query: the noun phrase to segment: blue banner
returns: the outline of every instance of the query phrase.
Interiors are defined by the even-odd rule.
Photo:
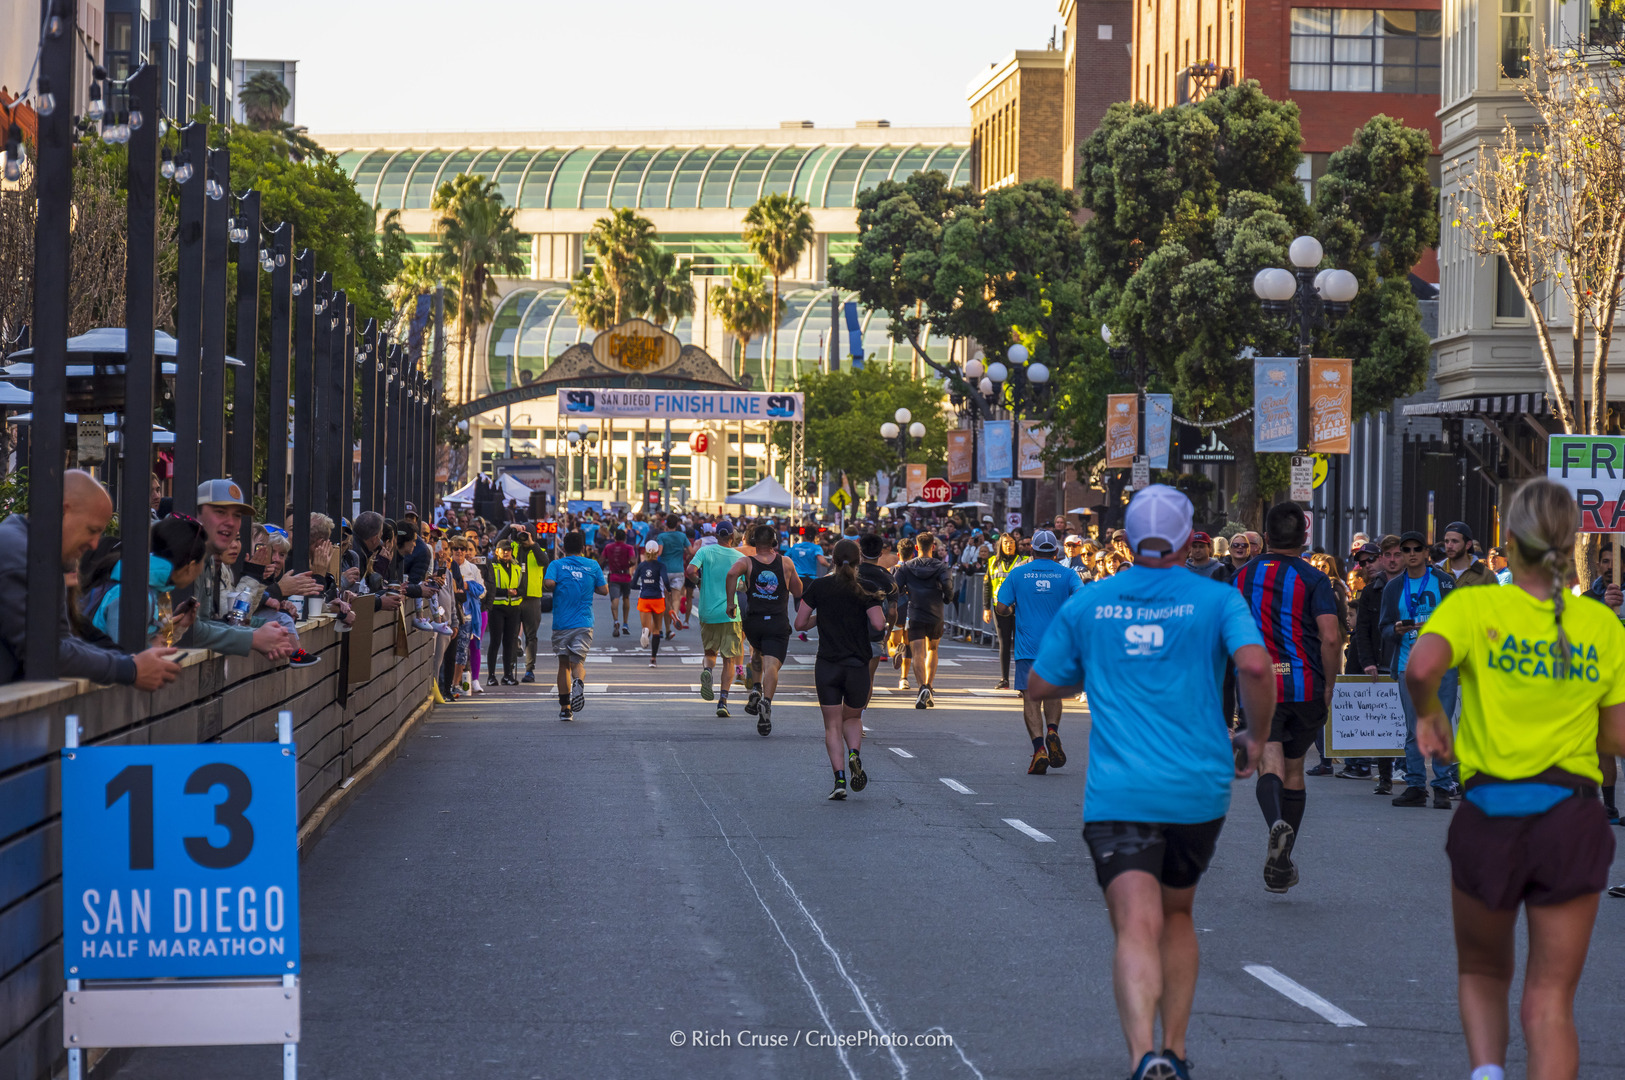
[[[983,435],[981,441],[984,453],[985,470],[979,478],[988,481],[1007,480],[1014,479],[1013,462],[1012,429],[1010,421],[986,421],[983,425]]]
[[[1145,397],[1147,454],[1150,468],[1168,469],[1173,418],[1172,405],[1172,395],[1147,393]]]
[[[848,330],[853,370],[861,370],[864,366],[863,336],[858,317],[858,307],[856,302],[849,301],[844,305],[845,317]]]
[[[1274,452],[1291,453],[1298,450],[1298,357],[1278,357],[1274,358],[1254,358],[1254,452]]]

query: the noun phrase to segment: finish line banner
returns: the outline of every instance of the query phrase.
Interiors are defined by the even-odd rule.
[[[614,389],[560,388],[558,397],[564,404],[561,417],[613,419],[632,418],[718,420],[795,421],[803,419],[803,398],[801,393],[765,393],[738,391],[665,391]]]

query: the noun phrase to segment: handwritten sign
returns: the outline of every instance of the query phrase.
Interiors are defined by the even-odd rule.
[[[1575,498],[1581,512],[1581,531],[1589,533],[1612,533],[1625,529],[1625,438],[1617,436],[1555,435],[1548,440],[1548,478],[1566,487]]]
[[[1338,675],[1326,733],[1326,756],[1331,757],[1403,757],[1406,735],[1406,723],[1397,680],[1388,676]]]

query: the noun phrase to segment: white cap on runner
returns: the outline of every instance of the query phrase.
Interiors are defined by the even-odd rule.
[[[1136,554],[1156,555],[1169,553],[1180,548],[1192,534],[1193,510],[1191,502],[1184,494],[1169,486],[1157,484],[1142,489],[1134,495],[1125,513],[1125,526],[1130,550]]]

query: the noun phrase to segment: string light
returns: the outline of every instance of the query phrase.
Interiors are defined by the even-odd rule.
[[[5,146],[5,162],[3,168],[3,176],[7,182],[16,183],[21,179],[21,170],[24,159],[24,151],[20,126],[12,122],[7,131]]]
[[[176,168],[170,149],[166,146],[162,151],[161,157],[160,174],[166,180],[175,178]]]
[[[49,80],[42,75],[37,81],[34,107],[38,116],[42,118],[49,117],[54,113],[56,102],[54,95],[51,91]]]
[[[93,82],[88,90],[89,98],[86,110],[86,116],[93,121],[98,121],[102,119],[105,112],[105,108],[102,98],[102,90],[99,82]]]

